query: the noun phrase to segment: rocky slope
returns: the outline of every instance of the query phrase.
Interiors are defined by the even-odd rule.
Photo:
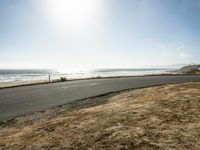
[[[200,72],[200,65],[187,65],[189,66],[185,66],[175,72],[186,74],[194,74]]]

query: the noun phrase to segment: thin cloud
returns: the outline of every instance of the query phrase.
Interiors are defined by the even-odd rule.
[[[179,52],[179,57],[183,59],[186,58],[190,57],[189,56],[187,53],[183,52],[181,52],[180,54]]]

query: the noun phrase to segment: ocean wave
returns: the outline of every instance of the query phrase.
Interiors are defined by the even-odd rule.
[[[0,70],[0,82],[4,82],[21,81],[30,81],[35,80],[33,81],[40,80],[49,80],[49,74],[52,80],[57,79],[58,79],[61,77],[66,77],[71,79],[80,78],[85,78],[100,77],[98,76],[105,77],[124,76],[136,76],[140,75],[157,74],[166,73],[172,69],[166,68],[146,68],[137,69],[139,68],[135,68],[131,69],[96,69],[84,71],[62,72],[64,71],[60,72],[55,70],[35,70],[37,69],[31,70],[32,69],[24,70]]]

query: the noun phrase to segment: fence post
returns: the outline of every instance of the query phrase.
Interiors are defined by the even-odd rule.
[[[49,79],[49,84],[50,82],[50,75],[48,75]]]

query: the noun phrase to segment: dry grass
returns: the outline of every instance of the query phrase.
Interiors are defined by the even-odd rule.
[[[31,149],[35,150],[42,149],[171,149],[200,149],[200,83],[188,83],[184,84],[168,85],[143,89],[128,91],[97,98],[80,101],[65,105],[61,107],[47,110],[43,112],[37,112],[31,115],[17,118],[8,122],[2,123],[0,129],[0,149],[6,150],[9,149]]]

